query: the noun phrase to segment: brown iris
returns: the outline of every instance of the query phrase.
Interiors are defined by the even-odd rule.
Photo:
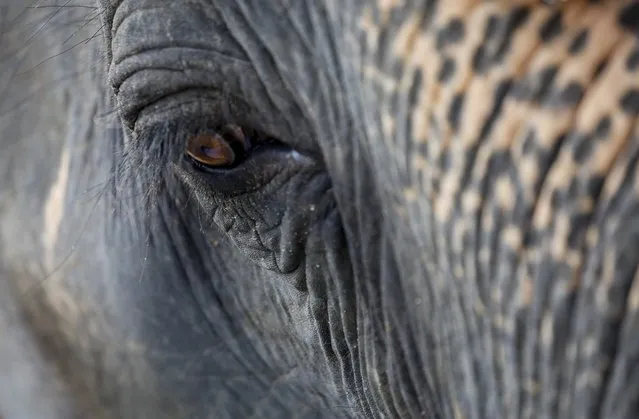
[[[238,162],[249,150],[251,144],[249,140],[242,129],[235,125],[228,125],[219,130],[203,132],[189,138],[187,143],[186,150],[187,155],[200,164],[210,167],[226,167],[231,166]]]

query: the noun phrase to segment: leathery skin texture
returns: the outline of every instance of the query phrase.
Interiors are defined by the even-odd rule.
[[[346,0],[68,0],[62,1],[0,0],[0,418],[45,418],[637,418],[639,414],[639,2],[631,0]]]

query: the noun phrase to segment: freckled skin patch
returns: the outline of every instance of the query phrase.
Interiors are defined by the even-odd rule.
[[[561,9],[558,9],[544,22],[539,31],[539,37],[543,43],[548,43],[561,34],[563,29],[562,26],[562,19],[563,13]]]
[[[583,51],[587,44],[589,39],[589,33],[588,29],[582,29],[575,37],[569,47],[569,52],[572,54],[578,54]]]
[[[623,248],[606,242],[616,236],[602,234],[617,213],[608,203],[622,195],[631,201],[624,186],[633,150],[630,135],[637,118],[638,58],[636,3],[629,0],[617,2],[567,1],[552,7],[539,7],[529,2],[449,2],[438,5],[438,14],[421,33],[410,19],[403,28],[398,59],[409,68],[420,68],[425,87],[418,93],[409,117],[416,122],[415,141],[427,144],[414,185],[435,185],[429,201],[416,199],[414,216],[434,221],[436,244],[430,251],[444,252],[437,269],[450,268],[458,282],[469,311],[479,317],[472,330],[487,334],[492,328],[481,321],[481,313],[492,312],[492,318],[513,319],[512,330],[501,339],[487,339],[456,359],[471,360],[476,353],[492,350],[509,354],[499,361],[478,360],[474,367],[452,366],[472,389],[478,376],[493,383],[494,399],[476,389],[475,396],[459,397],[464,413],[490,417],[491,408],[507,401],[514,415],[529,413],[530,417],[588,416],[589,409],[602,404],[601,388],[607,377],[588,362],[612,349],[602,349],[609,329],[619,331],[588,311],[597,306],[599,311],[612,313],[619,301],[609,296],[616,284],[636,284],[636,279],[620,276],[619,258]],[[589,351],[584,351],[585,332],[572,330],[572,318],[586,330],[589,322],[599,325]],[[589,386],[570,374],[584,370]],[[628,208],[626,223],[633,213]]]
[[[608,136],[610,132],[611,126],[611,120],[610,116],[606,115],[601,118],[601,119],[597,125],[594,134],[596,138],[604,138]]]
[[[444,27],[439,30],[436,36],[436,49],[440,51],[451,45],[452,45],[462,40],[465,36],[465,26],[463,21],[459,18],[452,18]]]
[[[627,113],[631,116],[635,116],[639,115],[639,89],[633,89],[626,92],[622,97],[620,102],[620,106],[623,111]]]
[[[502,209],[506,211],[511,211],[514,209],[516,202],[515,203],[516,195],[516,189],[511,180],[506,176],[502,176],[497,179],[495,188],[496,192],[497,202]]]
[[[628,306],[628,312],[635,312],[639,311],[639,269],[636,274],[634,279],[633,284],[629,293]]]
[[[453,58],[448,58],[443,61],[438,78],[438,82],[445,83],[451,79],[454,75],[456,64]]]
[[[618,21],[621,27],[636,34],[639,34],[639,6],[636,2],[632,2],[625,6],[619,14],[619,18]]]
[[[510,226],[505,228],[503,234],[503,241],[512,249],[517,252],[521,250],[521,246],[523,241],[522,233],[521,229],[517,226]]]
[[[637,45],[633,51],[629,56],[626,63],[627,63],[627,67],[628,71],[634,71],[638,69],[639,67],[639,45]]]
[[[403,0],[378,0],[378,7],[382,14],[387,14],[392,10],[397,8],[403,5]]]

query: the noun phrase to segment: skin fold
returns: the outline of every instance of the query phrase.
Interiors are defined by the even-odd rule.
[[[63,2],[0,0],[0,418],[75,418],[635,418],[639,416],[639,7],[637,1],[429,0],[189,0],[67,0]],[[189,139],[228,123],[276,140],[257,144],[233,167],[204,170],[186,156]]]

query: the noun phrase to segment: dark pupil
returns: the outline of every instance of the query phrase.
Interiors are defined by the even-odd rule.
[[[224,136],[224,139],[227,141],[234,153],[236,158],[236,161],[245,157],[248,151],[240,141],[235,140],[230,136]],[[249,149],[253,145],[251,140],[248,138]]]

